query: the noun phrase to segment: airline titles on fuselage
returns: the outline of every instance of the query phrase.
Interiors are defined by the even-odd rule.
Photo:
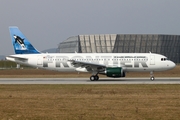
[[[68,64],[69,61],[67,60],[74,60],[79,62],[83,62],[92,63],[108,65],[111,64],[113,66],[119,65],[131,68],[138,68],[142,66],[143,68],[147,68],[149,66],[147,65],[148,57],[146,56],[93,56],[95,57],[89,56],[71,56],[73,57],[65,56],[50,56],[48,55],[43,57],[43,67],[47,67],[49,66],[48,64],[54,63],[55,60],[55,67],[61,67],[59,68],[65,67],[67,68],[72,66]]]

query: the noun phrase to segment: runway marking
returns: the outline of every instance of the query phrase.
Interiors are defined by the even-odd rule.
[[[180,84],[180,78],[178,77],[169,78],[165,77],[167,78],[157,78],[153,81],[152,81],[148,78],[114,78],[102,78],[98,81],[90,81],[89,78],[0,78],[0,84]]]

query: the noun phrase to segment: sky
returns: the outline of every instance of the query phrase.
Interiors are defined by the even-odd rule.
[[[57,48],[59,43],[63,41],[72,36],[87,34],[174,34],[180,35],[180,0],[0,0],[0,55],[7,55],[14,54],[9,32],[9,26],[18,26],[19,28],[28,39],[32,43],[34,47],[40,51],[51,48]]]

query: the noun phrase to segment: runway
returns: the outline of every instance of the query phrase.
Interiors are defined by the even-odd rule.
[[[152,81],[148,78],[102,78],[98,81],[90,81],[89,78],[0,78],[0,84],[180,84],[180,78],[178,77],[169,78],[165,77],[167,78],[157,78],[153,81]]]

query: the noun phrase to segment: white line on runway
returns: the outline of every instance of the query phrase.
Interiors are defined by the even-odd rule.
[[[98,81],[91,81],[87,78],[0,78],[0,84],[180,84],[180,78],[176,77],[170,78],[171,77],[167,78],[156,78],[155,81],[152,81],[148,78],[120,78],[116,79],[112,78],[102,78]]]

